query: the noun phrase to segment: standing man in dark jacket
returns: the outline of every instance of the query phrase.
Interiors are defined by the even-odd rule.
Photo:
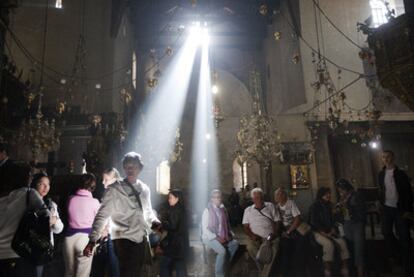
[[[393,232],[394,226],[396,230],[402,255],[404,266],[407,276],[411,276],[412,270],[410,272],[410,253],[411,249],[410,226],[409,221],[406,217],[407,214],[412,211],[413,199],[410,182],[410,179],[405,172],[399,169],[395,164],[395,156],[393,152],[388,150],[382,152],[382,160],[384,167],[379,174],[379,178],[380,200],[383,207],[382,220],[382,228],[384,237],[388,247],[387,251],[390,257],[396,252],[395,245],[396,239]]]

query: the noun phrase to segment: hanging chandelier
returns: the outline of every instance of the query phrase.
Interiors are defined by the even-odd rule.
[[[30,147],[33,159],[35,160],[39,157],[41,153],[46,153],[55,151],[59,148],[60,144],[60,133],[56,128],[55,121],[54,119],[48,120],[43,118],[43,114],[41,110],[42,106],[42,94],[38,93],[39,100],[37,108],[37,112],[34,118],[29,117],[28,119],[24,120],[21,126],[17,132],[17,145],[26,145]]]
[[[31,149],[32,157],[35,161],[41,156],[39,155],[55,151],[60,147],[60,132],[57,130],[54,119],[49,120],[43,118],[44,116],[42,112],[42,100],[44,88],[43,82],[46,47],[48,24],[48,5],[46,5],[45,12],[43,40],[42,50],[41,69],[39,85],[35,88],[32,86],[28,88],[28,92],[26,95],[28,106],[28,118],[23,121],[17,132],[17,145],[22,146],[27,146]],[[30,112],[30,108],[37,96],[38,99],[36,113],[34,118],[31,117]],[[33,70],[30,77],[33,78],[34,72]],[[32,79],[30,84],[34,83]]]
[[[268,168],[273,158],[277,156],[280,151],[281,146],[280,145],[278,133],[276,129],[274,120],[269,116],[263,113],[262,108],[263,104],[261,101],[261,96],[260,73],[256,71],[252,71],[250,75],[250,85],[253,96],[253,114],[248,116],[242,117],[240,121],[240,128],[237,137],[239,148],[236,152],[237,158],[239,163],[242,164],[248,160],[255,161],[264,168]]]

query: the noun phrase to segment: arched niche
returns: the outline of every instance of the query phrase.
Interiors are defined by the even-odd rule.
[[[215,96],[216,99],[220,107],[221,113],[224,119],[221,121],[217,130],[220,168],[221,186],[224,191],[230,192],[235,183],[233,170],[234,170],[235,153],[238,147],[237,138],[237,133],[239,130],[241,117],[252,114],[252,98],[248,89],[239,79],[229,72],[224,70],[219,69],[217,72],[217,79],[216,83],[219,88],[219,92]]]

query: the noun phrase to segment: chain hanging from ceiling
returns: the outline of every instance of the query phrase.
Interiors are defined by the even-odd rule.
[[[42,55],[42,61],[39,85],[37,86],[31,86],[26,94],[25,93],[28,106],[28,117],[23,122],[17,132],[17,138],[16,142],[19,147],[26,145],[30,147],[33,160],[37,161],[41,154],[56,151],[60,145],[60,133],[57,129],[55,123],[55,119],[48,120],[43,118],[44,116],[42,112],[42,100],[44,89],[43,79],[44,75],[44,66],[46,50],[46,41],[48,29],[48,12],[49,8],[48,1],[46,1],[43,36]],[[38,98],[37,107],[37,111],[34,119],[31,118],[30,111],[32,104],[36,98]],[[31,71],[31,78],[33,78],[35,72]],[[31,80],[31,84],[33,84],[35,80]]]
[[[317,41],[317,50],[312,52],[312,62],[315,68],[316,81],[311,84],[315,92],[313,107],[303,115],[307,118],[309,128],[311,135],[312,144],[315,144],[318,138],[318,131],[321,125],[328,125],[331,135],[344,135],[349,136],[351,143],[355,144],[360,143],[361,147],[365,147],[371,142],[381,139],[379,124],[379,120],[382,115],[382,113],[372,99],[364,107],[358,108],[351,107],[347,102],[346,90],[355,83],[364,78],[374,98],[376,94],[375,87],[369,84],[369,78],[365,75],[361,74],[354,80],[339,89],[342,78],[342,69],[337,66],[337,80],[335,84],[330,71],[327,65],[327,59],[324,55],[325,50],[321,19],[321,11],[317,3],[318,2],[314,2],[315,16],[315,25]],[[365,71],[370,67],[374,66],[370,58],[372,55],[362,48],[359,56],[363,60]],[[352,121],[368,121],[367,127],[362,127],[357,124],[351,124]]]

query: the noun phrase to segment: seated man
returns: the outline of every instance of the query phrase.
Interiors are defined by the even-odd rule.
[[[331,196],[331,189],[326,187],[322,187],[318,190],[315,202],[311,205],[309,213],[309,222],[314,232],[316,242],[322,246],[323,254],[322,259],[324,263],[324,268],[325,276],[328,277],[332,276],[332,264],[334,260],[335,246],[339,248],[340,256],[342,262],[341,275],[345,277],[349,276],[348,266],[348,262],[350,255],[344,239],[339,237],[334,227],[333,210],[332,203],[330,202]]]
[[[301,242],[303,237],[296,230],[299,226],[301,222],[300,215],[301,214],[298,208],[293,200],[288,199],[287,192],[282,188],[280,188],[275,191],[275,206],[277,210],[280,215],[283,225],[283,230],[282,237],[280,243],[280,252],[281,250],[280,260],[284,273],[290,271],[297,267],[299,258],[303,258],[303,255],[301,249]]]
[[[239,246],[238,242],[232,237],[234,237],[230,229],[229,219],[224,206],[222,203],[222,193],[218,190],[213,190],[211,193],[211,199],[207,207],[204,211],[202,217],[202,237],[203,243],[214,250],[217,254],[215,266],[215,277],[224,277],[226,260],[228,257],[228,262],[230,263],[234,256]]]
[[[247,249],[249,254],[256,262],[261,272],[260,277],[266,277],[270,276],[278,249],[279,240],[277,237],[280,218],[279,214],[273,204],[269,202],[264,202],[263,197],[263,192],[260,188],[256,188],[251,191],[251,193],[253,204],[245,209],[242,223],[245,231],[249,238],[247,242]],[[270,263],[262,264],[256,260],[257,253],[262,243],[266,241],[266,240],[271,243],[272,249],[272,258]]]

